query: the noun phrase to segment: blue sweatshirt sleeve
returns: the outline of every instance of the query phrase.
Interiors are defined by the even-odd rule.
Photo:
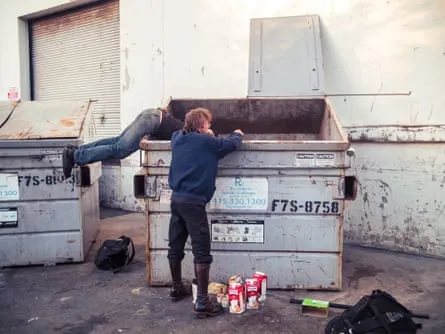
[[[220,159],[224,157],[230,153],[238,149],[241,143],[243,138],[240,134],[236,133],[232,133],[227,137],[229,138],[218,138],[212,137],[212,146],[215,151]]]

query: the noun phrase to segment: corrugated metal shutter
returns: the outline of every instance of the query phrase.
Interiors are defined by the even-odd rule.
[[[120,56],[119,1],[115,0],[96,4],[44,18],[31,22],[31,55],[33,70],[33,99],[38,100],[70,100],[87,99],[98,100],[94,104],[93,113],[96,127],[97,137],[102,137],[119,134],[120,130]]]

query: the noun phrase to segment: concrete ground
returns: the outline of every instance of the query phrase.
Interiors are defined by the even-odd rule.
[[[289,304],[289,297],[309,297],[341,303],[355,303],[360,297],[376,288],[384,289],[392,294],[409,308],[418,313],[430,313],[432,320],[421,320],[425,327],[419,333],[445,333],[445,261],[347,246],[344,257],[344,288],[342,292],[292,291],[270,291],[263,311],[249,311],[241,315],[226,314],[213,319],[198,320],[193,317],[191,299],[172,304],[168,298],[168,288],[150,288],[145,285],[145,222],[142,214],[127,214],[112,210],[104,210],[101,231],[96,244],[85,263],[42,267],[7,268],[0,270],[0,333],[43,333],[83,334],[92,333],[186,333],[322,333],[328,320],[301,315],[301,306]],[[137,256],[134,263],[127,272],[119,274],[97,270],[93,262],[95,250],[104,239],[118,236],[123,233],[135,239]],[[340,311],[331,310],[329,318]]]

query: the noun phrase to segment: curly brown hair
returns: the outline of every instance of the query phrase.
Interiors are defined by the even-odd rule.
[[[188,132],[195,132],[199,130],[199,129],[203,127],[205,121],[211,122],[212,120],[212,115],[210,111],[208,109],[199,107],[191,110],[185,115],[184,130]]]

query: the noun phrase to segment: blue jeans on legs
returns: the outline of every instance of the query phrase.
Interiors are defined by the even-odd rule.
[[[160,125],[160,115],[161,111],[157,109],[146,109],[139,114],[135,119],[119,136],[103,139],[80,146],[74,153],[74,160],[77,165],[80,166],[99,161],[114,159],[123,159],[135,152],[139,149],[139,145],[141,140],[145,135],[149,135],[158,129]]]

